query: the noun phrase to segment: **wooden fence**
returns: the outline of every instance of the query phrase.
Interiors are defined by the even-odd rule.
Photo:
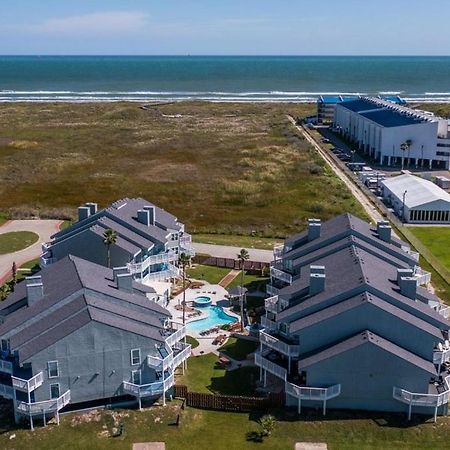
[[[255,410],[265,410],[276,407],[282,407],[285,403],[285,398],[283,393],[277,394],[270,394],[265,397],[252,397],[242,396],[220,395],[204,393],[189,392],[187,386],[183,385],[174,385],[174,396],[185,399],[185,404],[191,407],[204,409],[239,412],[249,412]]]
[[[193,263],[201,264],[211,266],[240,270],[241,268],[241,261],[230,258],[224,258],[202,255],[196,255],[193,259]],[[249,272],[261,273],[264,270],[267,274],[270,269],[270,265],[269,263],[254,261],[245,261],[244,265],[244,269]]]

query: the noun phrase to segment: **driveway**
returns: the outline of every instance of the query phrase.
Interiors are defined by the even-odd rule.
[[[224,258],[228,258],[237,259],[237,255],[241,252],[242,247],[238,247],[218,245],[198,243],[193,242],[192,244],[194,248],[196,253],[200,253],[207,254],[214,257]],[[265,250],[249,248],[246,248],[249,254],[249,261],[270,263],[273,259],[273,252],[269,250]]]
[[[30,231],[39,235],[39,240],[34,244],[22,250],[12,253],[0,255],[0,285],[10,276],[13,262],[15,262],[18,268],[23,264],[40,256],[42,252],[41,247],[42,243],[47,242],[50,240],[51,235],[58,231],[62,221],[58,220],[12,220],[0,227],[0,234],[18,231]]]

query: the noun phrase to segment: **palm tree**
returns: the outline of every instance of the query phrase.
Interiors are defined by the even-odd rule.
[[[12,274],[11,287],[11,291],[14,292],[15,287],[17,283],[17,266],[15,260],[12,265]]]
[[[402,163],[401,170],[405,169],[404,168],[404,156],[405,152],[409,152],[411,145],[412,145],[412,141],[408,139],[400,145],[400,149],[401,149],[403,153],[402,158]],[[408,154],[408,168],[409,166],[409,153]]]
[[[190,263],[191,259],[190,255],[189,255],[185,253],[181,253],[179,257],[179,264],[181,265],[183,278],[182,277],[183,283],[183,298],[182,302],[183,312],[183,325],[185,325],[185,312],[186,308],[185,291],[186,272],[186,268]]]
[[[244,331],[244,275],[245,261],[249,260],[249,254],[247,250],[242,248],[240,252],[237,256],[240,263],[241,271],[241,287],[240,298],[241,320],[241,331]]]
[[[111,264],[111,260],[110,249],[112,245],[116,244],[117,240],[117,234],[114,230],[110,229],[107,229],[103,234],[103,238],[104,238],[103,242],[106,246],[107,252],[107,267],[110,268]]]

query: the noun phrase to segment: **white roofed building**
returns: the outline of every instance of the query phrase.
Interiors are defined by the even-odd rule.
[[[410,174],[404,174],[399,176],[387,179],[382,181],[383,197],[386,203],[392,206],[397,215],[406,222],[413,223],[437,223],[450,224],[450,195],[445,191],[430,181],[424,179]]]

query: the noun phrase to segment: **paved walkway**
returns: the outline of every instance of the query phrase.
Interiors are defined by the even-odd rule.
[[[51,236],[58,231],[62,221],[58,220],[12,220],[0,227],[0,234],[19,231],[30,231],[39,235],[39,240],[34,244],[22,250],[12,253],[0,255],[0,284],[4,283],[10,275],[13,262],[16,262],[17,267],[40,256],[42,252],[41,247],[42,243],[49,241]]]
[[[242,247],[238,247],[228,246],[209,244],[197,243],[193,242],[193,246],[196,252],[196,253],[200,253],[207,254],[214,257],[224,258],[228,258],[237,259],[237,255],[241,252]],[[273,259],[273,252],[269,250],[246,248],[249,254],[249,260],[256,262],[261,262],[270,263]]]
[[[240,270],[236,270],[232,269],[219,283],[219,285],[225,288],[240,274]]]

